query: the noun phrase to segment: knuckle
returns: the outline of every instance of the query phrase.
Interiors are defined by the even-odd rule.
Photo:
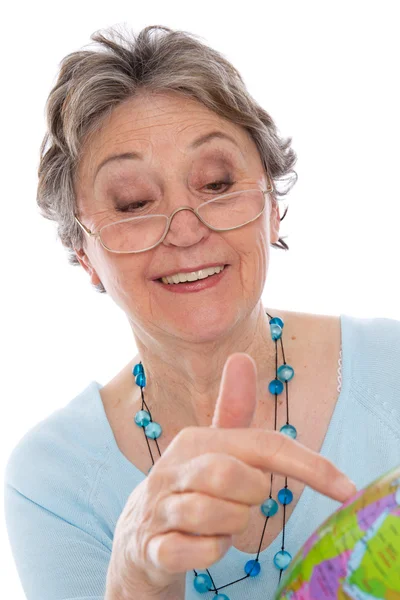
[[[162,515],[164,520],[168,525],[168,529],[179,528],[183,529],[187,531],[195,532],[208,517],[210,513],[210,501],[205,495],[194,493],[176,494],[168,498],[168,502],[163,504]]]
[[[199,427],[190,426],[182,429],[175,437],[171,443],[169,448],[178,448],[180,452],[184,455],[185,448],[189,448],[193,451],[200,453],[203,447],[203,428]]]
[[[192,550],[185,538],[187,537],[178,532],[169,532],[161,537],[158,543],[157,553],[158,563],[159,567],[169,575],[173,575],[187,571],[186,564],[190,564],[192,561]]]
[[[186,500],[186,494],[177,494],[170,497],[168,504],[165,511],[165,517],[167,521],[170,528],[179,527],[187,527],[190,522],[191,518],[190,503],[188,504]]]
[[[207,476],[209,479],[209,484],[212,492],[218,494],[224,494],[230,490],[235,483],[239,483],[237,475],[237,467],[234,460],[225,460],[219,455],[210,455],[209,464],[207,471]]]
[[[255,438],[257,446],[259,445],[262,450],[264,455],[266,455],[268,460],[271,460],[281,453],[286,451],[287,443],[289,439],[287,436],[278,432],[274,431],[257,430],[256,436]]]
[[[176,437],[176,439],[180,441],[182,444],[182,442],[186,442],[189,440],[193,437],[193,431],[195,428],[191,426],[187,427],[185,427],[179,431],[179,432]]]
[[[179,552],[179,536],[174,533],[169,533],[171,534],[161,536],[157,541],[153,551],[154,553],[153,559],[156,565],[162,567],[163,570],[170,574],[176,573],[178,561],[177,560],[177,556]]]
[[[160,506],[160,521],[164,524],[165,529],[177,527],[179,525],[181,525],[182,517],[182,504],[180,494],[174,495],[168,497]]]
[[[177,435],[177,436],[182,442],[187,443],[193,443],[194,440],[200,435],[201,429],[202,428],[191,426],[187,426],[189,427],[184,427]]]
[[[172,467],[163,463],[161,457],[160,460],[155,463],[150,473],[145,480],[147,487],[149,495],[155,497],[163,491],[167,490],[170,487],[171,477],[174,469],[173,465]]]
[[[265,455],[266,451],[269,447],[268,438],[268,432],[257,428],[252,431],[252,436],[253,442],[257,450],[260,454]]]
[[[191,529],[195,534],[199,530],[203,530],[203,524],[208,522],[210,518],[212,509],[212,499],[208,497],[201,494],[191,494],[191,497],[188,503],[189,507],[186,516]]]

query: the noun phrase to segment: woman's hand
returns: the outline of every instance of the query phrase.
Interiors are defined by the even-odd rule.
[[[131,494],[118,521],[115,533],[113,551],[127,585],[132,590],[139,584],[154,592],[158,598],[184,598],[185,572],[192,569],[204,570],[220,559],[225,554],[232,542],[232,535],[242,533],[248,526],[251,506],[261,504],[269,497],[270,481],[268,474],[272,472],[293,478],[336,500],[344,501],[357,491],[353,483],[328,460],[285,435],[272,431],[250,428],[256,410],[256,364],[247,354],[233,354],[226,362],[211,427],[187,427],[176,436],[162,456],[153,467],[149,475]]]

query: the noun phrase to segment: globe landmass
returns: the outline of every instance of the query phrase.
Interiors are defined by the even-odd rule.
[[[375,600],[379,599],[392,600],[400,600],[400,466],[380,477],[340,506],[330,517],[323,522],[297,553],[284,575],[275,595],[275,600]]]

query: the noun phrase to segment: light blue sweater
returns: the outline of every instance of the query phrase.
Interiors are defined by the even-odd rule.
[[[119,450],[106,416],[99,392],[102,386],[94,382],[63,408],[57,410],[26,433],[13,450],[7,463],[5,481],[5,516],[10,543],[21,582],[28,600],[99,600],[104,598],[107,569],[111,555],[115,526],[130,493],[145,477]],[[320,453],[329,459],[353,479],[359,490],[400,462],[400,321],[384,318],[365,319],[341,315],[343,366],[341,391]],[[306,487],[286,525],[285,547],[293,556],[311,533],[341,504]],[[268,600],[272,598],[278,584],[279,572],[272,563],[273,556],[280,549],[282,537],[280,533],[272,544],[260,554],[261,574],[221,590],[232,600]],[[243,568],[246,560],[255,557],[231,547],[222,560],[211,566],[210,571],[218,587],[244,576]],[[186,574],[186,600],[212,600],[215,596],[211,591],[201,595],[193,589],[193,571]]]

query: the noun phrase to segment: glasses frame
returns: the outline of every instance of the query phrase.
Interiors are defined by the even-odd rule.
[[[273,192],[273,187],[269,177],[267,174],[268,182],[268,186],[266,190],[260,188],[256,189],[242,190],[235,192],[226,193],[211,199],[201,204],[196,208],[185,206],[179,207],[169,216],[161,214],[150,215],[151,216],[161,216],[167,218],[167,225],[164,233],[161,239],[154,245],[142,250],[128,251],[119,251],[108,248],[103,242],[101,238],[101,234],[102,230],[110,226],[124,222],[130,221],[137,219],[146,218],[148,215],[144,216],[137,216],[107,224],[100,228],[99,232],[93,232],[81,222],[74,213],[74,218],[78,224],[87,235],[93,238],[98,238],[102,246],[109,252],[120,254],[124,254],[141,253],[153,249],[162,243],[169,231],[172,220],[176,213],[182,210],[189,210],[194,213],[203,224],[213,231],[229,231],[240,228],[258,219],[263,213],[265,209],[266,201],[265,203],[266,194]],[[260,191],[263,195],[264,201],[263,208],[257,216],[243,224],[229,228],[216,228],[207,224],[198,213],[198,209],[207,204],[228,196],[240,193],[249,192],[251,191]]]

